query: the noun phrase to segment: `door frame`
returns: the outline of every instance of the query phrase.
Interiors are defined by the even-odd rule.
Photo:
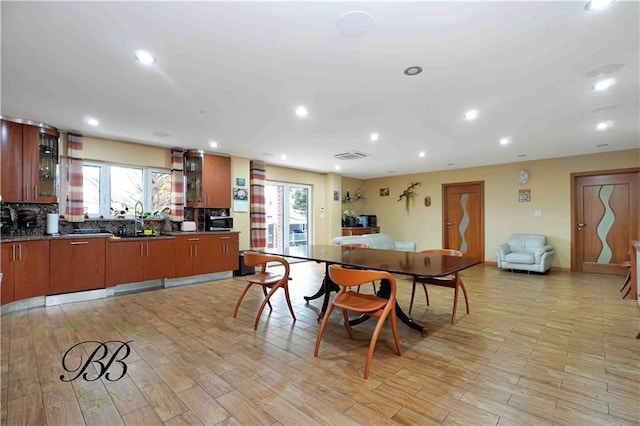
[[[629,168],[593,171],[570,173],[571,185],[570,191],[571,209],[571,264],[570,271],[574,272],[578,270],[577,254],[578,250],[577,243],[577,190],[577,183],[579,178],[584,177],[608,175],[631,173],[640,173],[640,167],[635,168]],[[636,231],[636,235],[640,236],[640,220],[638,223],[638,228]]]
[[[447,239],[447,229],[446,224],[448,215],[446,197],[448,188],[473,185],[478,187],[480,195],[479,206],[480,210],[478,219],[480,228],[480,248],[481,260],[484,265],[485,261],[485,193],[484,189],[485,185],[485,181],[468,181],[470,182],[442,183],[442,247],[446,247]]]

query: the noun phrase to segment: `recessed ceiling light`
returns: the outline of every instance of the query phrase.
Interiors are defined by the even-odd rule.
[[[218,147],[218,143],[215,141],[210,141],[210,145],[212,148],[216,148]]]
[[[336,28],[341,34],[349,36],[359,36],[368,33],[373,25],[373,17],[368,13],[363,11],[355,10],[344,13],[338,20],[336,24]]]
[[[605,122],[601,122],[596,125],[596,129],[600,131],[603,131],[613,127],[613,122],[609,121]]]
[[[617,0],[591,0],[586,3],[585,8],[588,11],[600,10],[605,8],[609,6]]]
[[[342,168],[338,165],[337,165],[335,166],[334,167],[335,170],[339,170]]]
[[[153,64],[157,62],[156,58],[150,53],[146,51],[142,50],[137,50],[133,53],[135,54],[135,58],[141,63],[145,65],[149,65]]]
[[[379,134],[374,132],[370,134],[370,140],[373,141],[378,141],[379,137]]]
[[[414,76],[420,74],[423,70],[423,68],[419,66],[410,66],[404,70],[404,74],[408,76]]]
[[[308,111],[306,107],[302,106],[298,106],[295,110],[295,114],[299,117],[305,117],[308,115]]]
[[[471,109],[464,114],[464,118],[467,120],[471,121],[476,119],[478,117],[479,111],[476,109]]]
[[[511,142],[509,138],[508,137],[504,137],[500,139],[499,142],[501,145],[505,145],[510,143]]]
[[[422,151],[420,152],[419,153],[419,157],[425,157],[426,155],[427,154],[423,151]]]
[[[593,90],[602,92],[607,90],[612,86],[616,84],[616,79],[612,77],[602,79],[596,82],[597,83],[593,86]]]
[[[281,155],[281,157],[279,157],[283,160],[286,160],[287,159],[287,155],[283,155],[285,154]]]
[[[99,121],[97,119],[93,118],[88,118],[87,121],[88,124],[92,126],[97,126],[99,125]]]

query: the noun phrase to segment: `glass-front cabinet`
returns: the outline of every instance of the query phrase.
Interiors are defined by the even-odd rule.
[[[199,150],[192,150],[185,153],[184,162],[186,187],[185,196],[186,207],[231,208],[231,164],[230,157],[205,153]]]
[[[49,127],[24,124],[20,119],[2,120],[1,187],[3,201],[20,202],[41,202],[54,203],[58,202],[59,184],[59,131]]]
[[[40,132],[39,137],[39,185],[37,185],[37,197],[41,202],[45,199],[52,199],[57,201],[58,197],[59,187],[58,181],[59,177],[59,138],[51,134]]]
[[[190,150],[185,153],[184,162],[186,186],[186,205],[190,207],[195,207],[202,206],[204,202],[203,195],[203,188],[202,181],[203,173],[204,153],[200,150]]]

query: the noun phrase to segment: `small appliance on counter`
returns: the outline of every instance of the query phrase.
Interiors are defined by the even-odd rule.
[[[196,230],[196,225],[195,221],[183,221],[181,227],[181,231],[186,232],[195,232]]]
[[[360,220],[360,224],[361,223],[363,227],[377,227],[377,216],[375,215],[361,215],[359,216]]]
[[[36,228],[37,224],[37,212],[32,209],[18,209],[18,227],[22,229],[32,229]]]
[[[47,213],[46,230],[46,234],[49,235],[59,235],[59,214],[57,213]]]
[[[233,228],[233,218],[228,216],[215,216],[212,214],[205,216],[205,231],[209,232],[222,231],[231,231]]]

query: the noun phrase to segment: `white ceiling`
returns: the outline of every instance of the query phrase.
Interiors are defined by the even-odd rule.
[[[606,10],[587,12],[581,2],[211,2],[1,2],[2,83],[2,114],[44,122],[63,130],[76,130],[88,135],[170,147],[175,146],[229,154],[307,170],[338,173],[363,178],[523,161],[640,147],[639,3],[619,1]],[[340,16],[351,10],[367,11],[374,19],[371,31],[359,36],[345,36],[335,28]],[[599,93],[590,90],[596,79],[590,72],[611,63],[625,65],[612,75],[619,81],[609,92]],[[151,51],[159,61],[153,66],[144,66],[134,60],[133,51],[142,48]],[[371,155],[367,158],[349,161],[333,159],[333,155],[353,149]],[[463,120],[464,111],[476,107],[481,113],[475,123]],[[306,105],[311,114],[303,120],[292,114],[297,105]],[[596,123],[610,120],[616,124],[611,131],[596,132]],[[423,67],[422,75],[405,77],[404,68],[414,65]],[[97,128],[86,124],[87,116],[101,121]],[[497,143],[503,135],[514,140],[504,147]],[[373,130],[381,135],[378,142],[368,140]],[[218,141],[219,149],[209,149],[209,140]],[[169,137],[154,136],[161,131]]]

